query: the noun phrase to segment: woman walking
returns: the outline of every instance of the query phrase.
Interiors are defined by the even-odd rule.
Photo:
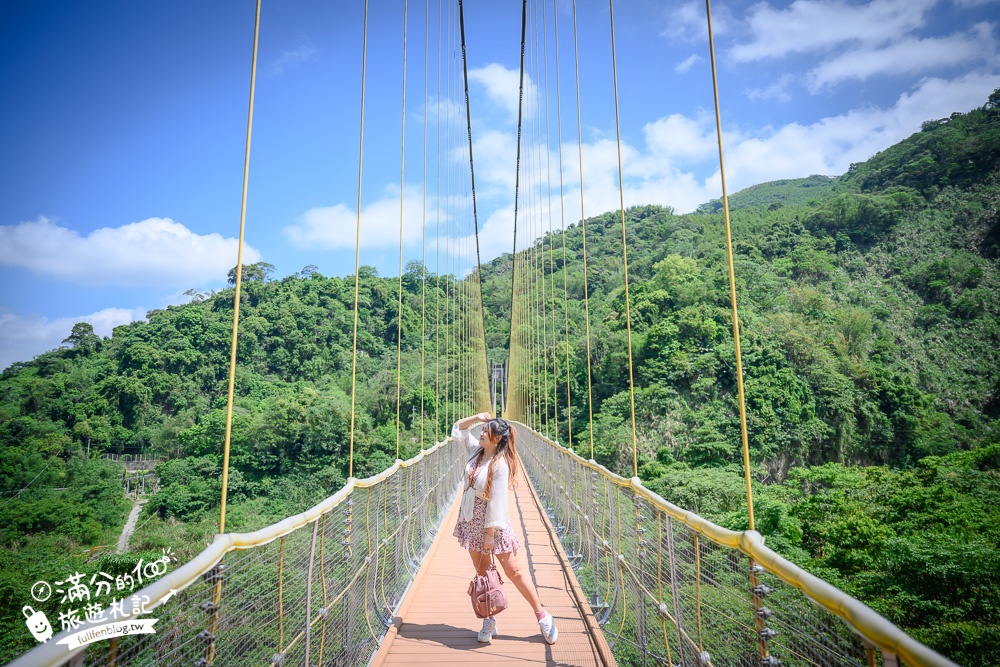
[[[543,637],[548,644],[555,644],[558,634],[554,618],[542,607],[535,588],[524,566],[523,558],[517,553],[521,546],[511,527],[508,511],[508,487],[513,486],[520,468],[515,441],[516,431],[507,421],[498,418],[492,419],[487,411],[457,421],[452,428],[452,437],[458,438],[467,448],[468,455],[465,478],[465,486],[458,520],[453,534],[469,553],[478,574],[485,575],[491,561],[491,554],[495,554],[508,578],[531,606]],[[498,634],[496,617],[485,618],[478,634],[478,642],[488,643]],[[485,422],[477,438],[470,429],[479,422]]]

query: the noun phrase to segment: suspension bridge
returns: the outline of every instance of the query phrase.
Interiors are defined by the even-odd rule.
[[[351,377],[350,479],[337,493],[302,513],[250,534],[225,531],[227,481],[237,353],[245,212],[260,18],[255,21],[218,535],[207,549],[122,602],[119,619],[155,619],[153,632],[114,636],[107,619],[81,622],[9,663],[11,667],[379,665],[458,662],[660,666],[950,666],[952,664],[858,601],[771,551],[755,531],[738,320],[710,6],[706,3],[723,195],[749,530],[736,532],[720,527],[646,489],[638,477],[634,395],[631,395],[632,477],[622,477],[594,461],[593,429],[573,439],[569,372],[569,314],[564,283],[560,323],[552,243],[547,254],[536,239],[554,237],[548,115],[524,118],[524,72],[546,52],[545,2],[523,2],[509,355],[502,363],[488,361],[479,255],[464,10],[460,0],[448,30],[460,41],[469,171],[454,174],[463,203],[447,213],[458,233],[445,265],[467,276],[449,287],[444,316],[458,324],[433,341],[435,387],[470,411],[497,411],[517,423],[524,475],[511,495],[511,514],[543,605],[558,619],[560,639],[546,645],[525,603],[510,590],[511,608],[499,617],[500,634],[487,646],[474,638],[478,625],[465,591],[472,572],[468,558],[451,537],[463,480],[465,447],[453,438],[444,438],[408,460],[399,460],[401,372],[397,361],[397,461],[387,470],[363,480],[354,477],[355,399],[358,349],[358,244],[355,253],[354,357]],[[620,134],[617,142],[630,389],[633,386],[626,229]],[[368,5],[365,3],[356,238],[360,238]],[[588,302],[583,154],[579,154],[584,303]],[[424,314],[441,315],[421,294],[421,384],[429,345]],[[563,231],[568,203],[563,196],[561,125],[557,123],[559,202]],[[577,131],[581,138],[576,5],[573,3]],[[618,116],[613,2],[609,3],[616,125]],[[407,2],[404,0],[403,144],[405,146]],[[591,406],[589,308],[586,311],[587,405]],[[403,188],[400,193],[400,306],[402,305]],[[558,18],[552,3],[558,101]],[[434,407],[434,424],[462,417]],[[397,318],[397,359],[402,357],[402,317]],[[566,333],[565,358],[557,355],[560,327]],[[575,451],[557,442],[561,431]]]

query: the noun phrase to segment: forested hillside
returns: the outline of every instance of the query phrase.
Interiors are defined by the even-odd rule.
[[[981,109],[924,124],[922,131],[833,180],[817,177],[763,184],[734,195],[732,218],[751,452],[754,468],[757,526],[776,550],[866,602],[922,640],[964,664],[1000,664],[1000,407],[1000,171],[1000,91]],[[640,473],[648,485],[667,499],[731,528],[746,528],[731,321],[722,216],[712,202],[690,216],[647,205],[626,210]],[[620,212],[586,220],[595,459],[624,474],[632,474]],[[590,455],[584,327],[582,229],[576,223],[567,229],[565,267],[561,234],[534,244],[543,268],[553,251],[556,322],[561,320],[564,272],[569,295],[573,444],[585,457]],[[485,267],[486,298],[495,310],[504,311],[510,284],[509,255]],[[556,353],[562,442],[567,434],[562,348]],[[488,339],[494,349],[507,341],[503,321]]]
[[[834,179],[820,176],[758,185],[731,198],[757,527],[775,550],[854,595],[961,664],[1000,664],[1000,279],[1000,90],[983,108],[924,124],[922,131]],[[169,547],[182,559],[200,551],[211,538],[217,518],[233,289],[158,311],[102,340],[81,322],[61,348],[7,369],[0,379],[0,597],[0,659],[7,659],[34,643],[18,619],[33,580],[132,565],[143,554]],[[646,484],[669,500],[731,528],[746,528],[731,321],[722,218],[715,201],[686,216],[651,205],[626,210],[640,467]],[[324,277],[312,267],[278,281],[262,263],[245,268],[227,525],[232,530],[253,529],[307,507],[342,486],[347,474],[354,278]],[[444,394],[455,360],[452,332],[467,326],[453,305],[470,294],[468,282],[427,274],[411,263],[404,275],[403,313],[397,313],[397,280],[361,269],[355,476],[366,476],[387,467],[396,456],[396,329],[402,321],[402,458],[439,438],[450,420],[471,408]],[[534,245],[557,314],[556,376],[561,442],[571,415],[574,447],[609,467],[632,474],[620,212],[586,220],[594,422],[588,422],[581,227],[578,222]],[[156,457],[161,488],[146,505],[127,557],[87,553],[92,546],[114,544],[128,511],[118,468],[100,456],[121,451]],[[511,260],[509,254],[482,267],[489,357],[502,361],[509,331]],[[421,293],[427,310],[424,384],[420,383]],[[564,354],[570,353],[571,411],[566,408]],[[563,278],[571,327],[563,332]]]
[[[143,555],[157,557],[169,547],[181,562],[204,549],[217,528],[234,288],[208,295],[193,293],[191,303],[148,313],[148,321],[117,327],[112,338],[100,339],[86,322],[76,325],[62,348],[8,368],[0,379],[0,614],[0,661],[5,661],[35,643],[19,619],[25,603],[45,610],[54,623],[60,608],[34,604],[29,595],[33,581],[54,581],[72,572],[127,572]],[[342,487],[348,475],[354,278],[323,277],[312,266],[282,280],[270,280],[270,265],[254,264],[244,269],[226,527],[232,531],[253,530],[310,507]],[[467,300],[469,284],[458,284],[452,276],[428,276],[422,291],[422,266],[411,263],[403,277],[402,340],[403,353],[400,458],[409,458],[420,450],[421,423],[425,448],[443,437],[449,420],[472,409],[456,397],[456,333],[469,327],[456,305]],[[398,277],[381,278],[368,266],[360,273],[354,476],[362,478],[382,471],[396,459],[396,387]],[[160,489],[145,506],[127,556],[112,553],[131,504],[122,496],[122,469],[100,456],[121,452],[156,458]],[[425,390],[420,395],[421,299],[427,312]],[[109,545],[90,554],[90,547]]]

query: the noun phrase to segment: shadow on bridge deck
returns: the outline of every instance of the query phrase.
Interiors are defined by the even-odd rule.
[[[474,616],[466,589],[474,571],[468,552],[461,548],[452,534],[458,514],[459,497],[443,521],[441,529],[400,607],[394,622],[372,662],[372,666],[424,663],[530,663],[557,666],[613,666],[614,660],[590,609],[527,479],[522,477],[516,490],[511,493],[511,516],[515,531],[526,549],[528,567],[544,606],[556,619],[559,629],[558,642],[553,645],[546,644],[540,634],[532,609],[508,581],[504,584],[511,605],[498,618],[499,635],[489,644],[479,644],[475,636],[482,622]]]

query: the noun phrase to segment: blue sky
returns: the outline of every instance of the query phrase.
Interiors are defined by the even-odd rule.
[[[0,368],[57,346],[77,321],[90,321],[101,335],[156,308],[186,301],[186,289],[220,289],[236,259],[254,7],[253,1],[151,3],[99,0],[88,3],[6,0],[0,9],[0,165]],[[989,0],[815,0],[743,2],[733,0],[713,4],[730,191],[765,181],[820,173],[834,175],[918,130],[921,122],[980,106],[1000,82],[997,38],[1000,3]],[[352,274],[358,164],[362,2],[263,1],[247,216],[245,261],[270,261],[280,278],[313,263],[326,275]],[[615,5],[626,206],[656,202],[685,212],[720,194],[703,3],[633,0]],[[454,203],[468,191],[455,3],[411,0],[408,6],[404,259],[420,258],[422,224],[426,221],[429,266],[438,223],[442,245],[453,238],[460,272],[472,261],[468,205]],[[470,0],[465,6],[481,250],[485,261],[511,248],[521,2]],[[562,150],[567,224],[579,218],[579,173],[572,40],[572,4],[567,0],[529,2],[529,30],[522,229],[548,228],[547,183],[559,194],[553,10],[558,20]],[[396,275],[399,249],[403,1],[370,0],[361,258],[385,275]],[[584,190],[587,216],[619,207],[607,2],[578,0]],[[428,90],[424,91],[425,5],[430,48]],[[423,166],[425,116],[428,122],[428,168]],[[439,165],[436,121],[443,122]],[[439,170],[446,185],[437,196]],[[555,200],[553,227],[561,225]]]

